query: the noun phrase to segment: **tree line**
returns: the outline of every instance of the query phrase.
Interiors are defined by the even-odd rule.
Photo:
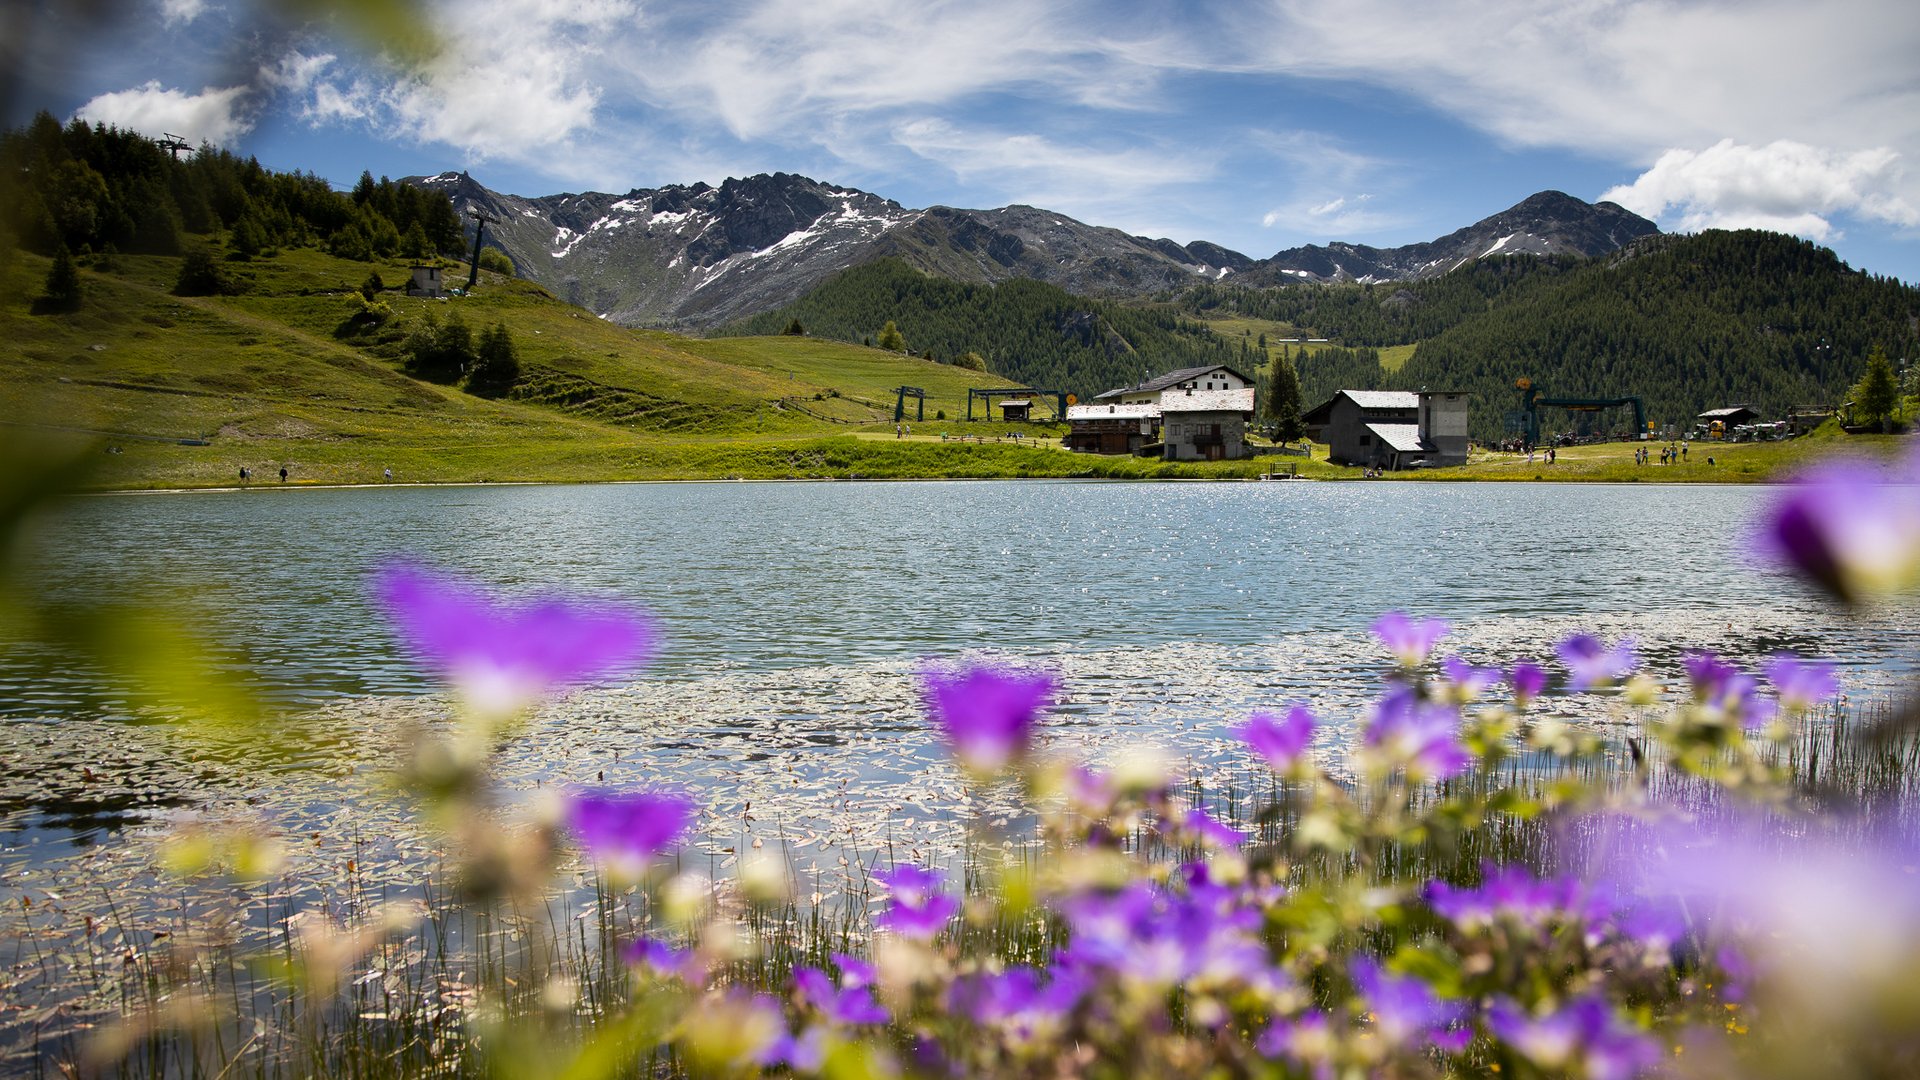
[[[23,128],[0,133],[0,223],[22,248],[54,258],[60,252],[177,255],[187,249],[186,236],[224,233],[232,256],[243,259],[291,246],[321,247],[338,256],[364,261],[395,256],[425,259],[441,253],[458,254],[463,245],[462,225],[450,201],[442,194],[364,174],[351,193],[335,192],[327,181],[309,172],[273,172],[251,159],[205,145],[184,159],[142,134],[76,119],[64,126],[44,111]]]

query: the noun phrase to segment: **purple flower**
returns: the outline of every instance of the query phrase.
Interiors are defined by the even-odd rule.
[[[651,622],[637,611],[611,604],[590,604],[546,598],[518,605],[501,605],[454,579],[403,563],[382,568],[375,580],[374,593],[408,647],[451,683],[473,706],[492,712],[513,712],[552,690],[624,671],[642,663],[653,650],[657,635]]]
[[[1862,461],[1831,461],[1802,472],[1765,512],[1753,546],[1761,559],[1787,567],[1847,603],[1911,585],[1920,574],[1920,489],[1911,485],[1912,476],[1890,478],[1882,469]]]
[[[1309,1010],[1293,1020],[1277,1016],[1257,1038],[1255,1048],[1260,1054],[1270,1059],[1287,1058],[1303,1064],[1323,1058],[1331,1044],[1331,1033],[1327,1015],[1319,1010]]]
[[[1763,669],[1766,678],[1773,686],[1783,705],[1792,710],[1801,711],[1831,699],[1837,695],[1840,689],[1834,666],[1826,661],[1802,659],[1790,654],[1780,654],[1767,662]]]
[[[1064,782],[1065,792],[1070,804],[1081,813],[1094,819],[1103,818],[1111,814],[1118,795],[1118,788],[1111,774],[1097,772],[1083,765],[1076,765],[1067,771]]]
[[[1497,668],[1476,667],[1457,655],[1451,655],[1442,662],[1442,675],[1455,690],[1462,701],[1476,701],[1487,689],[1500,681],[1503,673]]]
[[[1568,1071],[1597,1080],[1628,1080],[1662,1060],[1660,1043],[1649,1034],[1619,1019],[1604,998],[1588,995],[1571,999],[1561,1010],[1534,1017],[1510,1000],[1498,999],[1487,1009],[1487,1027],[1496,1037],[1549,1073]]]
[[[1758,681],[1710,651],[1694,651],[1685,655],[1684,664],[1690,680],[1695,702],[1719,711],[1748,729],[1759,727],[1772,718],[1774,710],[1771,704],[1758,696]]]
[[[1011,967],[999,973],[983,972],[957,977],[947,990],[947,1010],[967,1017],[976,1025],[1004,1030],[1018,1042],[1029,1042],[1047,1031],[1060,1027],[1080,1004],[1091,985],[1087,978],[1071,971],[1055,970],[1043,981],[1041,972],[1029,967]]]
[[[1391,654],[1405,667],[1416,667],[1424,663],[1436,643],[1450,631],[1449,623],[1441,619],[1415,619],[1404,612],[1394,611],[1383,614],[1375,621],[1371,629]]]
[[[1213,887],[1196,888],[1187,895],[1159,890],[1142,881],[1112,893],[1089,893],[1070,897],[1061,903],[1061,911],[1071,929],[1071,944],[1058,958],[1076,971],[1108,971],[1128,980],[1155,986],[1215,987],[1230,984],[1268,987],[1283,984],[1285,976],[1273,968],[1266,946],[1258,935],[1265,918],[1259,910],[1231,907],[1222,902],[1229,891]]]
[[[1207,846],[1231,850],[1238,848],[1248,840],[1249,833],[1225,825],[1201,808],[1196,807],[1185,810],[1180,816],[1179,829]]]
[[[576,793],[567,800],[566,816],[568,825],[590,857],[628,873],[637,874],[655,856],[669,849],[691,824],[697,808],[692,798],[676,793],[628,792],[624,793]]]
[[[885,1024],[891,1019],[889,1012],[875,1001],[870,990],[864,985],[836,987],[825,971],[811,967],[798,967],[793,972],[794,986],[802,1002],[819,1013],[828,1025],[851,1026]]]
[[[1241,738],[1277,772],[1289,773],[1304,763],[1306,751],[1310,745],[1316,728],[1315,718],[1304,705],[1294,705],[1283,720],[1277,720],[1266,712],[1254,712],[1240,732]]]
[[[1458,709],[1448,704],[1425,700],[1411,687],[1395,686],[1376,704],[1364,734],[1364,744],[1380,752],[1390,764],[1405,766],[1410,777],[1443,779],[1459,773],[1474,760],[1460,739],[1461,718]]]
[[[1053,678],[978,665],[953,674],[926,671],[922,677],[927,702],[936,722],[948,739],[957,758],[972,772],[994,774],[1025,754],[1031,740],[1037,711],[1047,705],[1055,688]]]
[[[703,986],[709,973],[706,965],[694,949],[679,949],[655,939],[640,938],[629,944],[623,951],[623,957],[630,966],[646,971],[659,978],[676,978],[693,987]]]
[[[946,876],[939,871],[903,864],[890,871],[876,872],[873,877],[889,890],[890,906],[874,918],[874,925],[908,938],[931,939],[939,934],[960,909],[959,900],[938,891]]]
[[[1557,924],[1592,921],[1606,918],[1613,906],[1586,883],[1576,878],[1540,879],[1520,865],[1500,867],[1488,862],[1483,868],[1484,881],[1479,888],[1459,888],[1438,880],[1429,883],[1423,893],[1431,909],[1465,931],[1487,927],[1500,920],[1535,929],[1545,929]]]
[[[1594,635],[1579,633],[1569,637],[1558,646],[1558,655],[1570,672],[1568,687],[1577,693],[1595,686],[1606,685],[1630,673],[1638,662],[1630,643],[1623,641],[1609,648]]]
[[[1361,956],[1351,959],[1350,973],[1378,1032],[1385,1041],[1395,1046],[1408,1046],[1418,1041],[1427,1040],[1460,1021],[1463,1011],[1460,1004],[1439,999],[1427,983],[1417,978],[1393,975],[1386,972],[1371,958]]]
[[[1516,663],[1511,672],[1510,681],[1517,704],[1524,708],[1531,700],[1539,696],[1545,688],[1548,676],[1546,670],[1538,664],[1528,659]]]
[[[831,954],[831,959],[840,971],[840,986],[847,988],[859,988],[874,985],[877,980],[877,973],[874,965],[852,955],[836,952]]]

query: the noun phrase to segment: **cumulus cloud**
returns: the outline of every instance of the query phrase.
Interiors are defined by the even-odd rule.
[[[253,126],[243,111],[249,91],[247,87],[207,88],[195,95],[151,81],[138,88],[99,95],[76,110],[76,116],[89,122],[103,123],[156,137],[170,131],[196,143],[230,144]]]
[[[1920,31],[1907,0],[1837,0],[1814,6],[1795,0],[1598,0],[1553,4],[1524,0],[1271,0],[1250,12],[1225,42],[1233,62],[1243,68],[1359,81],[1400,89],[1512,143],[1648,156],[1668,147],[1703,145],[1722,136],[1749,143],[1785,138],[1861,146],[1911,146],[1920,135],[1920,85],[1909,76]]]
[[[299,98],[299,114],[311,123],[366,122],[396,137],[453,146],[471,158],[530,158],[594,129],[604,91],[594,69],[606,43],[634,34],[640,8],[631,0],[479,0],[434,9],[439,52],[408,70],[339,68],[331,54],[308,56],[295,50],[262,73],[262,80]]]
[[[1903,175],[1898,154],[1885,146],[1847,154],[1782,139],[1762,146],[1744,145],[1725,139],[1704,150],[1670,149],[1630,185],[1617,186],[1601,196],[1649,218],[1667,221],[1684,232],[1710,228],[1763,228],[1825,241],[1834,233],[1833,217],[1842,214],[1900,226],[1920,226],[1920,211],[1899,193]]]

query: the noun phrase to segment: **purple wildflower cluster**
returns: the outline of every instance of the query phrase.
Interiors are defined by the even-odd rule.
[[[1449,625],[1394,611],[1372,627],[1396,665],[1376,703],[1361,717],[1351,780],[1315,764],[1316,741],[1328,727],[1306,704],[1250,715],[1236,734],[1287,791],[1293,816],[1261,817],[1257,835],[1186,798],[1170,776],[1048,763],[1038,748],[1038,718],[1059,689],[1053,677],[982,665],[921,676],[930,718],[969,775],[983,782],[1014,775],[1028,792],[1061,796],[1036,805],[1050,850],[1026,868],[987,865],[969,880],[1024,875],[1020,904],[992,892],[962,899],[943,868],[903,864],[870,872],[885,898],[873,916],[873,960],[835,952],[831,967],[795,965],[784,998],[740,985],[735,938],[669,915],[622,952],[640,985],[685,1005],[665,1036],[695,1072],[894,1073],[910,1045],[913,1070],[933,1075],[1044,1073],[1399,1075],[1457,1075],[1499,1060],[1546,1074],[1625,1079],[1655,1067],[1669,1041],[1708,1030],[1744,1000],[1774,907],[1724,881],[1744,874],[1707,859],[1654,882],[1605,873],[1543,877],[1521,865],[1484,864],[1477,885],[1419,880],[1399,870],[1422,845],[1455,837],[1455,823],[1508,812],[1525,801],[1500,787],[1498,763],[1508,744],[1528,739],[1529,711],[1554,679],[1545,665],[1525,660],[1505,671],[1437,652]],[[645,620],[611,608],[549,601],[507,610],[430,574],[402,566],[383,574],[378,591],[412,648],[479,702],[508,702],[621,670],[653,646]],[[1685,658],[1690,693],[1669,733],[1718,724],[1720,764],[1784,710],[1802,712],[1838,691],[1831,666],[1778,656],[1758,676],[1702,651]],[[658,869],[698,814],[683,793],[579,791],[568,796],[564,821],[589,859],[635,876],[648,914],[669,909]],[[1628,682],[1639,663],[1631,646],[1576,633],[1557,647],[1565,691],[1580,693]],[[976,947],[995,924],[1036,927],[1017,947]],[[1738,934],[1704,924],[1690,913],[1710,907],[1739,914]],[[1698,875],[1725,869],[1717,894]],[[1829,890],[1801,889],[1816,901],[1835,903]],[[1439,784],[1478,771],[1474,784]]]

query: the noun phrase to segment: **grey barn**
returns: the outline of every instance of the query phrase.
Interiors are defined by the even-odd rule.
[[[1342,390],[1301,417],[1312,440],[1328,443],[1330,462],[1394,470],[1416,465],[1445,466],[1466,464],[1468,448],[1468,398],[1465,393]]]

